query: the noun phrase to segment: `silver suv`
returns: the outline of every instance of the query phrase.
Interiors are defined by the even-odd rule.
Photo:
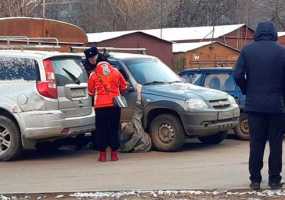
[[[1,50],[0,53],[0,153],[0,160],[8,160],[16,158],[20,153],[22,149],[27,149],[34,148],[37,143],[44,141],[73,136],[91,131],[95,129],[95,114],[91,104],[91,100],[87,93],[87,82],[88,78],[81,61],[81,57],[77,55],[70,53],[18,50]]]

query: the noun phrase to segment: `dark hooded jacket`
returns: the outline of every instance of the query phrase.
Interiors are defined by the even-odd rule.
[[[244,94],[246,94],[246,99],[245,110],[249,112],[276,113],[274,114],[284,113],[285,109],[284,105],[285,87],[285,51],[283,47],[277,43],[277,32],[272,22],[263,22],[258,24],[255,35],[255,41],[243,48],[234,70],[234,78]]]

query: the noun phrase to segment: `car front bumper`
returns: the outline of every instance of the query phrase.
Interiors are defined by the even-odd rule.
[[[234,128],[238,125],[239,121],[240,112],[239,108],[229,108],[231,109],[221,110],[214,110],[202,112],[186,112],[182,114],[182,118],[181,118],[187,135],[193,137],[207,136],[210,135],[215,134],[222,131],[226,131],[230,129]]]

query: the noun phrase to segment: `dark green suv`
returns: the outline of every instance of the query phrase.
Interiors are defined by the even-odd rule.
[[[129,107],[122,112],[122,121],[129,121],[134,113],[136,102],[137,94],[135,89],[137,84],[142,84],[142,102],[144,114],[143,117],[143,125],[145,129],[151,136],[154,147],[159,150],[164,151],[176,151],[184,144],[187,138],[192,138],[197,137],[204,143],[217,144],[223,141],[228,130],[234,128],[238,124],[240,112],[237,104],[234,98],[226,93],[216,90],[202,87],[183,82],[179,76],[157,58],[152,56],[136,54],[118,53],[110,53],[109,61],[123,74],[130,85],[129,89],[126,95]]]

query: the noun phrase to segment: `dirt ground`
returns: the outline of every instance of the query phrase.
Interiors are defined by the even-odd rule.
[[[52,200],[56,199],[61,200],[285,200],[285,190],[278,190],[274,191],[268,190],[264,190],[259,192],[239,190],[233,191],[200,191],[196,190],[186,191],[176,191],[139,191],[117,192],[102,192],[70,193],[58,193],[36,194],[18,194],[0,195],[0,200]]]

